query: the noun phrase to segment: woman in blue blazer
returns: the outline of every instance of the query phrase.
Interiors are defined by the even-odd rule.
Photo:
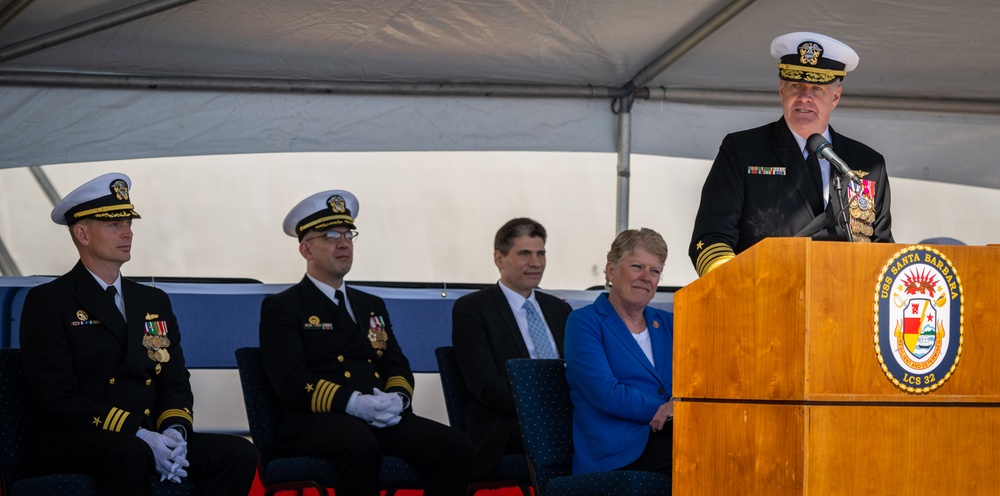
[[[656,291],[667,255],[667,247],[662,237],[652,229],[626,230],[616,237],[608,254],[605,272],[608,292],[600,294],[594,303],[571,313],[566,326],[564,348],[568,383],[573,406],[574,474],[623,469],[671,473],[672,425],[672,355],[673,347],[672,314],[648,306]]]

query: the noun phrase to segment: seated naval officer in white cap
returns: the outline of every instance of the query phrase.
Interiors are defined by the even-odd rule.
[[[396,337],[383,299],[345,285],[344,279],[352,267],[357,232],[355,222],[359,212],[358,198],[346,190],[329,190],[312,195],[294,206],[284,220],[283,231],[298,240],[298,252],[306,260],[306,273],[301,281],[283,292],[265,298],[262,304],[259,341],[264,368],[269,380],[284,404],[285,416],[279,431],[278,449],[282,456],[317,456],[336,461],[336,494],[379,495],[379,471],[383,455],[399,456],[420,470],[426,478],[424,495],[464,495],[470,477],[472,445],[467,436],[461,431],[415,415],[411,408],[414,380],[408,361]]]
[[[771,43],[770,54],[778,60],[779,92],[784,116],[775,122],[753,129],[732,133],[725,137],[704,185],[688,253],[700,277],[718,267],[766,237],[810,237],[816,240],[851,240],[861,242],[892,242],[889,185],[883,156],[864,144],[838,133],[829,125],[831,114],[840,101],[844,76],[858,66],[859,56],[849,46],[829,36],[806,32],[796,32],[777,37]],[[815,134],[820,134],[860,180],[860,184],[844,180],[842,196],[832,186],[830,162],[807,150],[807,141]]]
[[[125,174],[111,173],[97,177],[67,194],[52,211],[51,218],[56,224],[67,225],[81,260],[68,274],[29,290],[23,306],[19,336],[29,391],[42,412],[35,421],[34,462],[39,473],[83,473],[94,477],[98,495],[152,495],[152,484],[178,483],[187,478],[201,494],[247,494],[254,480],[258,459],[255,447],[242,437],[195,432],[193,396],[180,342],[182,337],[167,295],[160,289],[148,287],[123,278],[119,268],[131,258],[132,220],[140,218],[131,201],[131,181]]]

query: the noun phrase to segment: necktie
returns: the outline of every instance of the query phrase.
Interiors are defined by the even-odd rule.
[[[526,311],[529,334],[533,342],[537,358],[559,358],[553,348],[548,336],[545,325],[541,317],[529,300],[526,300],[521,308]]]
[[[350,312],[348,312],[346,304],[345,297],[344,293],[340,290],[335,290],[335,294],[337,301],[337,306],[348,315],[350,315]]]
[[[125,317],[124,306],[123,301],[118,298],[118,293],[115,286],[111,285],[106,288],[106,292],[109,296],[124,318]]]
[[[819,192],[820,202],[821,203],[813,205],[814,214],[819,215],[826,207],[826,201],[823,184],[823,174],[822,167],[816,155],[811,153],[810,153],[807,159],[808,168],[814,184]]]

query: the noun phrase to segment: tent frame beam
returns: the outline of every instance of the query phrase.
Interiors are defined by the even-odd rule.
[[[435,83],[385,83],[302,80],[225,78],[176,78],[144,76],[98,75],[80,75],[51,72],[0,71],[0,86],[40,86],[78,88],[191,91],[233,91],[255,93],[312,93],[336,95],[367,95],[465,97],[599,99],[616,100],[629,95],[624,88],[591,86],[555,85],[514,85],[462,83],[451,84]],[[1000,101],[986,100],[930,99],[855,95],[844,95],[838,109],[873,110],[937,113],[957,113],[973,115],[1000,115]],[[765,92],[655,87],[646,87],[635,91],[635,99],[712,106],[774,107],[780,103],[777,92]]]
[[[145,2],[68,26],[60,29],[0,48],[0,63],[33,53],[107,29],[184,5],[197,0],[150,0]]]
[[[612,109],[618,116],[618,136],[617,143],[618,161],[616,231],[620,233],[628,228],[630,188],[630,164],[632,129],[631,109],[638,92],[685,54],[721,27],[730,21],[755,0],[733,0],[677,43],[637,72],[635,76],[621,88],[627,95],[611,105]]]
[[[623,88],[634,91],[643,88],[675,62],[713,33],[735,17],[756,0],[733,0],[730,4],[723,8],[679,42],[637,72],[630,82],[624,85]]]
[[[2,29],[13,20],[26,8],[35,0],[14,0],[0,11],[0,30],[4,30]]]
[[[601,99],[613,99],[627,95],[623,89],[614,87],[555,85],[482,84],[474,83],[395,83],[247,78],[209,78],[78,74],[51,72],[0,71],[0,86],[40,86],[82,88],[193,91],[222,91],[256,93],[301,93],[343,95],[429,96],[450,97],[560,98]]]
[[[16,264],[3,242],[2,236],[0,236],[0,275],[9,276],[21,276],[22,274]]]

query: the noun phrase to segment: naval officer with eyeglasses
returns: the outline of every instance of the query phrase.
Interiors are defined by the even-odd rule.
[[[260,328],[260,345],[265,374],[283,402],[285,416],[279,432],[279,450],[283,456],[311,456],[327,458],[336,462],[335,489],[338,495],[379,495],[379,470],[384,455],[402,458],[422,472],[426,480],[424,495],[465,495],[471,467],[471,442],[463,432],[413,414],[414,378],[408,362],[395,336],[384,300],[346,285],[344,279],[352,267],[357,232],[355,224],[359,209],[357,197],[345,190],[330,190],[311,195],[292,208],[283,222],[284,233],[298,239],[298,252],[306,262],[306,274],[299,283],[262,301]]]

